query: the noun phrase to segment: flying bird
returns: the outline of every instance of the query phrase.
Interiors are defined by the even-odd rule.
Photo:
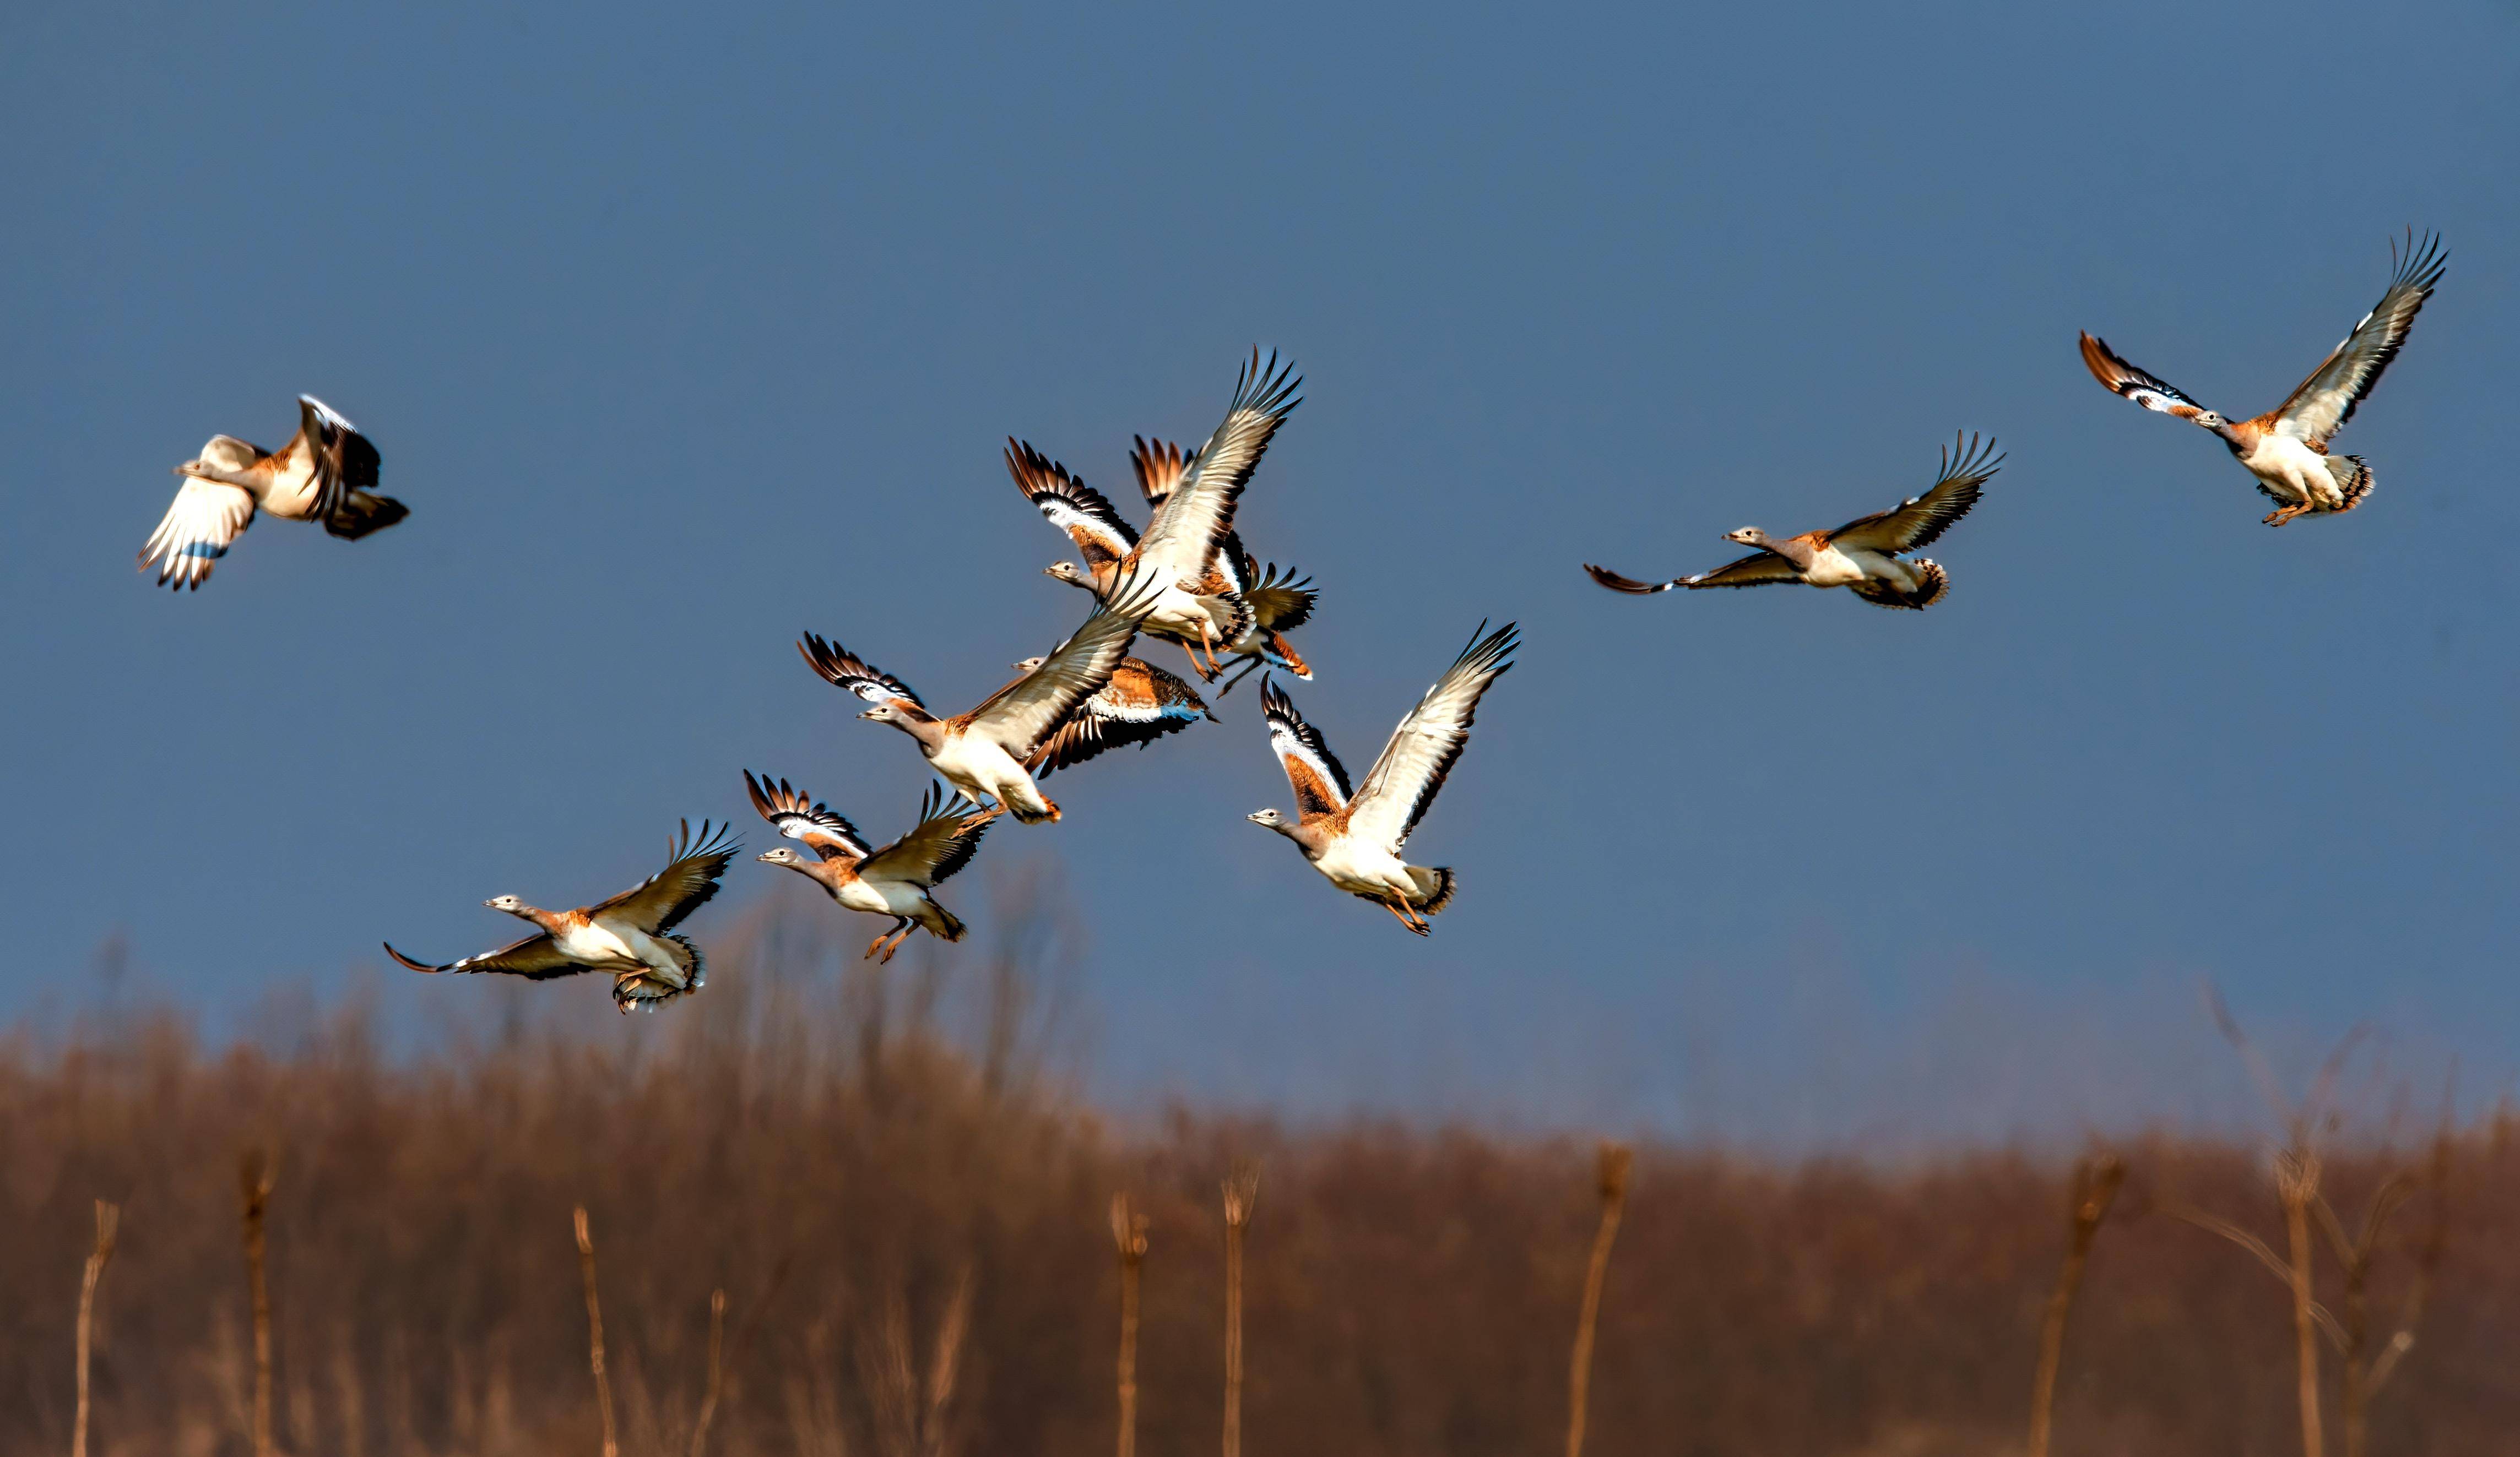
[[[670,863],[638,886],[590,906],[557,912],[540,909],[510,894],[484,902],[484,905],[524,919],[538,927],[535,934],[496,950],[442,964],[422,963],[385,944],[384,950],[401,965],[425,973],[504,973],[540,981],[595,970],[613,975],[612,1000],[624,1015],[636,1006],[652,1012],[660,1002],[700,990],[706,979],[701,949],[673,929],[717,893],[721,877],[740,846],[723,826],[714,833],[706,820],[696,838],[685,820],[678,841],[669,842]]]
[[[1022,824],[1058,819],[1060,809],[1041,795],[1026,765],[1081,706],[1109,683],[1133,636],[1163,590],[1160,573],[1119,581],[1080,628],[1034,670],[1003,687],[972,710],[948,720],[935,717],[909,684],[808,632],[797,645],[806,662],[828,681],[872,704],[860,718],[892,725],[914,738],[934,772],[972,799],[1001,804]]]
[[[2331,456],[2328,445],[2402,348],[2414,318],[2445,272],[2447,255],[2437,236],[2427,234],[2419,243],[2409,230],[2403,249],[2392,240],[2393,275],[2381,299],[2279,407],[2248,419],[2231,420],[2114,353],[2104,341],[2085,331],[2079,339],[2084,363],[2104,386],[2144,408],[2185,419],[2215,433],[2255,479],[2259,490],[2277,505],[2263,522],[2276,528],[2301,515],[2342,513],[2362,505],[2372,489],[2373,473],[2360,456]]]
[[[1194,690],[1182,679],[1134,657],[1124,657],[1104,687],[1088,698],[1028,761],[1038,780],[1058,770],[1089,761],[1107,750],[1134,743],[1140,748],[1202,720],[1217,721]],[[1030,673],[1046,660],[1037,656],[1012,665],[1019,672]]]
[[[1244,547],[1238,529],[1226,532],[1211,558],[1210,571],[1247,609],[1240,634],[1225,644],[1226,656],[1242,660],[1244,667],[1219,689],[1221,697],[1257,668],[1277,669],[1308,683],[1314,677],[1308,665],[1284,636],[1307,622],[1319,596],[1311,582],[1290,569],[1282,575],[1273,561],[1264,569]],[[1170,442],[1135,437],[1130,464],[1153,516],[1159,515],[1197,457]]]
[[[1732,588],[1797,582],[1820,588],[1846,587],[1866,600],[1884,607],[1921,610],[1939,600],[1948,590],[1948,571],[1929,558],[1903,559],[1902,554],[1927,547],[1977,504],[1983,484],[2000,468],[2002,457],[1994,454],[1994,442],[1957,439],[1944,453],[1940,477],[1930,489],[1891,509],[1858,518],[1832,530],[1814,531],[1778,541],[1755,526],[1729,532],[1724,539],[1759,549],[1752,554],[1710,571],[1657,583],[1640,582],[1589,563],[1583,568],[1601,586],[1624,594],[1645,595],[1677,589]]]
[[[276,455],[227,434],[210,437],[198,457],[173,468],[185,481],[139,556],[140,570],[158,567],[158,585],[198,590],[259,510],[286,520],[318,520],[334,536],[353,541],[398,522],[409,513],[400,502],[376,494],[380,461],[377,450],[351,422],[314,397],[300,395],[300,431]]]
[[[753,807],[784,836],[804,842],[818,857],[811,861],[786,847],[776,847],[756,857],[761,861],[785,866],[812,879],[843,908],[891,917],[895,923],[870,943],[865,955],[886,963],[915,928],[949,943],[962,940],[967,927],[929,894],[969,862],[997,810],[983,810],[958,794],[949,799],[932,781],[912,829],[881,849],[871,851],[851,821],[781,779],[773,785],[766,774],[757,782],[747,770],[743,774]]]
[[[1132,531],[1106,499],[1025,442],[1010,439],[1006,460],[1018,490],[1076,544],[1086,565],[1057,562],[1047,574],[1108,598],[1119,582],[1148,574],[1161,589],[1142,631],[1182,644],[1201,678],[1212,681],[1219,671],[1218,652],[1248,631],[1248,612],[1216,563],[1217,552],[1231,528],[1238,501],[1271,439],[1300,400],[1291,362],[1281,367],[1274,352],[1264,364],[1256,349],[1240,374],[1226,416],[1191,464],[1165,509],[1151,520],[1143,540]]]
[[[1274,681],[1264,679],[1262,703],[1273,750],[1281,760],[1297,804],[1297,818],[1291,822],[1273,807],[1246,817],[1294,841],[1312,866],[1341,890],[1383,906],[1415,934],[1428,935],[1427,917],[1446,908],[1455,893],[1456,875],[1450,867],[1420,867],[1404,862],[1400,853],[1465,746],[1479,699],[1493,682],[1509,668],[1519,640],[1514,623],[1488,634],[1484,621],[1472,641],[1404,719],[1353,797],[1345,769]]]

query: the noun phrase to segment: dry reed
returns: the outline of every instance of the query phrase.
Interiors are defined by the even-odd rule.
[[[618,1449],[613,1403],[607,1367],[594,1250],[587,1213],[582,1205],[573,1209],[573,1224],[589,1323],[590,1364],[597,1391],[602,1423],[602,1457],[617,1457]]]
[[[1255,1205],[1259,1176],[1256,1167],[1245,1165],[1238,1169],[1221,1183],[1227,1253],[1226,1288],[1225,1387],[1222,1442],[1223,1457],[1239,1457],[1241,1446],[1241,1402],[1243,1380],[1243,1264],[1245,1233]]]
[[[708,1433],[721,1399],[723,1377],[723,1351],[724,1318],[726,1301],[723,1287],[711,1292],[707,1377],[704,1396],[696,1421],[690,1448],[691,1457],[703,1457]]]
[[[1135,1457],[1138,1401],[1137,1353],[1140,1320],[1140,1288],[1142,1263],[1148,1247],[1146,1216],[1133,1211],[1126,1193],[1113,1195],[1109,1216],[1119,1263],[1120,1287],[1120,1329],[1116,1372],[1118,1423],[1116,1457]]]
[[[259,1148],[248,1150],[240,1159],[239,1181],[243,1242],[249,1286],[253,1363],[251,1416],[251,1442],[255,1457],[271,1457],[273,1416],[271,1316],[266,1274],[266,1214],[275,1175],[271,1163]]]
[[[2126,1175],[2123,1162],[2114,1155],[2102,1154],[2080,1160],[2075,1168],[2069,1214],[2069,1244],[2043,1320],[2030,1421],[2028,1457],[2048,1457],[2052,1428],[2052,1407],[2067,1321],[2097,1233]]]
[[[1598,1151],[1597,1181],[1599,1214],[1586,1276],[1569,1367],[1569,1404],[1566,1440],[1567,1457],[1580,1457],[1585,1438],[1589,1408],[1591,1370],[1599,1309],[1610,1253],[1622,1219],[1632,1161],[1629,1147],[1605,1140]]]
[[[95,1200],[96,1232],[94,1245],[84,1266],[75,1333],[76,1368],[76,1388],[71,1457],[86,1457],[90,1410],[90,1373],[94,1303],[101,1277],[114,1251],[119,1217],[119,1208],[102,1199]]]

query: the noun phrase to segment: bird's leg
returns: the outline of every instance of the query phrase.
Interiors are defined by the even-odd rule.
[[[1213,682],[1217,674],[1199,664],[1196,651],[1185,640],[1182,645],[1193,671],[1204,682]]]
[[[888,931],[883,939],[889,941],[878,960],[878,964],[888,964],[915,924],[910,918],[897,918],[896,926]]]
[[[1244,666],[1219,689],[1218,696],[1221,698],[1230,692],[1234,686],[1262,665],[1262,659],[1256,655],[1244,659]]]
[[[1377,902],[1407,928],[1415,934],[1424,936],[1428,934],[1424,922],[1412,914],[1398,898],[1394,897],[1378,898]]]
[[[2279,508],[2264,518],[2264,523],[2272,527],[2279,527],[2295,517],[2310,511],[2313,508],[2307,503],[2299,505],[2290,505]]]
[[[1206,653],[1209,666],[1208,681],[1213,681],[1218,674],[1222,672],[1222,666],[1216,655],[1216,646],[1213,635],[1213,624],[1203,618],[1200,627],[1202,647]]]
[[[870,942],[862,959],[871,959],[876,957],[880,947],[893,933],[894,927],[888,927],[885,931]]]

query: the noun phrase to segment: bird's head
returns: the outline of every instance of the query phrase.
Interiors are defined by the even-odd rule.
[[[862,720],[879,723],[896,723],[901,721],[894,704],[879,701],[858,715]]]
[[[2227,423],[2226,419],[2216,412],[2208,410],[2200,412],[2193,417],[2193,422],[2202,427],[2210,429],[2219,429]]]
[[[230,480],[254,463],[257,453],[249,444],[234,437],[219,435],[210,438],[196,458],[172,468],[174,473],[181,476],[197,476],[214,480]]]
[[[522,914],[525,909],[524,903],[516,895],[503,895],[484,902],[486,907],[512,914]]]
[[[1769,541],[1768,535],[1760,528],[1753,526],[1747,526],[1725,534],[1725,540],[1745,546],[1760,547],[1767,545]]]
[[[803,868],[803,861],[793,850],[784,847],[777,847],[760,854],[755,858],[758,861],[771,864],[782,865],[799,869]]]
[[[1061,559],[1044,570],[1046,575],[1067,584],[1091,590],[1094,584],[1090,575],[1074,563]]]
[[[1245,817],[1250,822],[1283,833],[1287,828],[1287,822],[1280,811],[1274,808],[1268,808]]]
[[[1035,656],[1014,662],[1012,666],[1015,671],[1028,674],[1040,668],[1046,661],[1046,656]]]

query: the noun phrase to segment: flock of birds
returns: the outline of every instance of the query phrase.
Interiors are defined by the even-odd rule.
[[[1268,808],[1247,818],[1289,839],[1332,887],[1379,905],[1420,937],[1457,891],[1453,869],[1409,864],[1402,851],[1465,747],[1481,696],[1512,664],[1517,628],[1480,629],[1397,728],[1359,787],[1274,677],[1311,681],[1312,670],[1287,638],[1312,616],[1318,596],[1308,578],[1257,562],[1235,528],[1238,504],[1276,433],[1301,400],[1292,367],[1253,350],[1222,421],[1195,451],[1139,436],[1130,461],[1148,513],[1142,533],[1106,498],[1030,444],[1010,438],[1004,462],[1018,491],[1076,546],[1084,563],[1057,562],[1047,574],[1092,594],[1092,613],[1054,652],[1014,663],[1017,677],[967,712],[940,718],[907,683],[812,632],[796,644],[808,667],[868,705],[859,716],[908,734],[935,777],[907,832],[874,849],[850,820],[783,778],[742,773],[755,812],[811,855],[780,846],[756,858],[811,878],[839,907],[889,918],[866,953],[887,961],[915,929],[953,943],[966,929],[934,893],[972,859],[988,827],[1002,813],[1026,825],[1058,821],[1063,812],[1040,788],[1050,774],[1128,744],[1140,747],[1216,716],[1186,679],[1127,653],[1139,636],[1172,641],[1220,699],[1252,671],[1262,671],[1261,716],[1297,806],[1292,817]],[[2331,455],[2329,444],[2398,352],[2447,263],[2438,239],[2409,232],[2381,300],[2278,407],[2248,419],[2228,419],[2083,333],[2084,364],[2113,393],[2215,432],[2276,507],[2264,523],[2354,510],[2369,497],[2374,476],[2362,457]],[[222,434],[175,470],[184,484],[139,558],[162,586],[198,590],[257,514],[318,523],[351,541],[402,521],[407,508],[378,492],[380,454],[344,416],[301,395],[299,432],[276,454]],[[593,905],[553,912],[505,895],[483,904],[532,923],[534,934],[498,949],[438,964],[384,950],[416,972],[509,973],[537,981],[592,971],[611,974],[616,1007],[651,1009],[704,986],[706,957],[676,926],[713,897],[740,847],[728,827],[683,823],[664,868],[636,887]],[[1753,526],[1726,534],[1752,553],[1709,571],[1649,584],[1587,563],[1599,585],[1628,594],[1791,583],[1843,588],[1881,607],[1923,610],[1947,595],[1949,572],[1918,552],[1968,513],[2002,462],[1992,443],[1956,436],[1933,485],[1890,509],[1780,540]]]

